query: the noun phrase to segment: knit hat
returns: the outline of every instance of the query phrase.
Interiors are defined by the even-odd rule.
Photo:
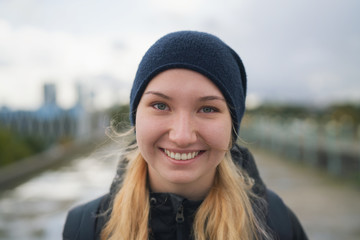
[[[233,136],[234,143],[237,138],[241,120],[245,110],[245,102],[247,82],[245,70],[244,66],[239,56],[227,45],[217,37],[207,33],[192,31],[181,31],[168,34],[161,38],[146,52],[141,61],[138,68],[132,88],[130,96],[130,119],[133,126],[135,124],[136,110],[143,93],[151,80],[158,74],[169,69],[180,68],[192,70],[202,74],[211,80],[217,86],[224,96],[228,104],[232,119],[234,131]]]

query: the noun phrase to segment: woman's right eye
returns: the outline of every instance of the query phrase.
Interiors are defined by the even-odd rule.
[[[168,106],[166,104],[162,103],[157,103],[153,104],[153,106],[154,108],[162,111],[167,110],[168,110]]]

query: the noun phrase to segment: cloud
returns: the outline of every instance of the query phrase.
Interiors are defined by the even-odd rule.
[[[24,0],[0,1],[0,15],[4,17],[0,22],[0,82],[6,82],[5,87],[0,88],[0,103],[10,103],[16,106],[23,106],[31,102],[33,106],[41,102],[40,86],[44,80],[51,79],[67,92],[59,97],[64,104],[69,104],[73,98],[69,94],[72,84],[79,79],[90,82],[99,75],[109,76],[119,82],[123,91],[130,85],[141,57],[152,43],[167,32],[186,29],[205,31],[216,34],[238,52],[244,61],[249,77],[249,93],[258,95],[258,99],[267,99],[279,101],[297,101],[311,103],[318,101],[329,102],[343,99],[360,100],[356,90],[360,88],[360,71],[357,65],[360,61],[360,29],[355,26],[360,19],[357,10],[360,6],[360,2],[354,0],[336,1],[295,1],[279,0],[261,2],[246,0],[241,1],[229,0],[220,2],[213,0],[205,1],[201,0],[177,2],[160,0],[108,1],[82,0],[74,2]],[[15,92],[21,92],[19,85],[26,86],[27,92],[17,97]],[[330,81],[332,85],[323,85]]]
[[[248,71],[249,79],[249,92],[257,92],[263,98],[275,101],[315,103],[320,100],[323,104],[335,101],[360,101],[359,95],[354,89],[360,90],[360,69],[356,66],[360,61],[360,29],[356,27],[356,22],[360,21],[360,17],[355,9],[359,9],[360,3],[355,1],[309,1],[295,2],[278,0],[269,2],[263,2],[261,8],[254,0],[247,5],[247,11],[243,11],[243,15],[238,17],[239,28],[240,33],[243,25],[241,21],[246,20],[246,33],[234,38],[234,46],[243,57]]]

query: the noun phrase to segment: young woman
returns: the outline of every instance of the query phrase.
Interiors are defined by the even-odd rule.
[[[136,138],[135,143],[125,155],[119,165],[115,179],[108,194],[81,206],[75,208],[69,212],[63,234],[63,239],[178,239],[211,240],[228,239],[308,239],[295,215],[284,204],[278,196],[266,188],[259,175],[254,161],[248,150],[237,145],[240,123],[244,113],[247,81],[244,67],[240,58],[233,50],[218,38],[205,32],[183,31],[168,34],[160,39],[147,51],[139,65],[133,85],[130,98],[130,118],[134,128],[131,132]]]

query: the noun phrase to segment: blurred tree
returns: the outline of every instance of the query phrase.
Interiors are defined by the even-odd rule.
[[[28,143],[16,135],[8,129],[0,127],[0,167],[1,167],[14,162],[18,160],[29,156],[33,154],[34,152],[28,144]]]
[[[305,118],[309,116],[314,114],[314,110],[308,107],[299,105],[294,105],[274,104],[264,104],[255,109],[246,111],[250,114],[261,114],[273,117],[290,118]]]
[[[315,120],[325,122],[332,120],[340,122],[349,120],[355,124],[360,124],[360,106],[353,104],[338,104],[334,105],[324,108],[314,108],[307,106],[295,105],[273,104],[264,104],[255,109],[249,110],[248,109],[246,113],[250,115],[264,115],[272,117],[289,118],[298,118],[302,119],[307,118],[312,118]]]
[[[21,139],[31,148],[31,150],[35,153],[37,153],[43,151],[49,147],[50,147],[50,145],[54,144],[54,143],[38,136],[26,136]],[[59,142],[62,141],[62,139],[60,139]]]
[[[356,124],[360,124],[360,106],[358,106],[350,104],[344,104],[342,105],[336,105],[330,106],[327,110],[332,119],[336,120],[337,121],[342,121],[348,119],[354,123]]]

